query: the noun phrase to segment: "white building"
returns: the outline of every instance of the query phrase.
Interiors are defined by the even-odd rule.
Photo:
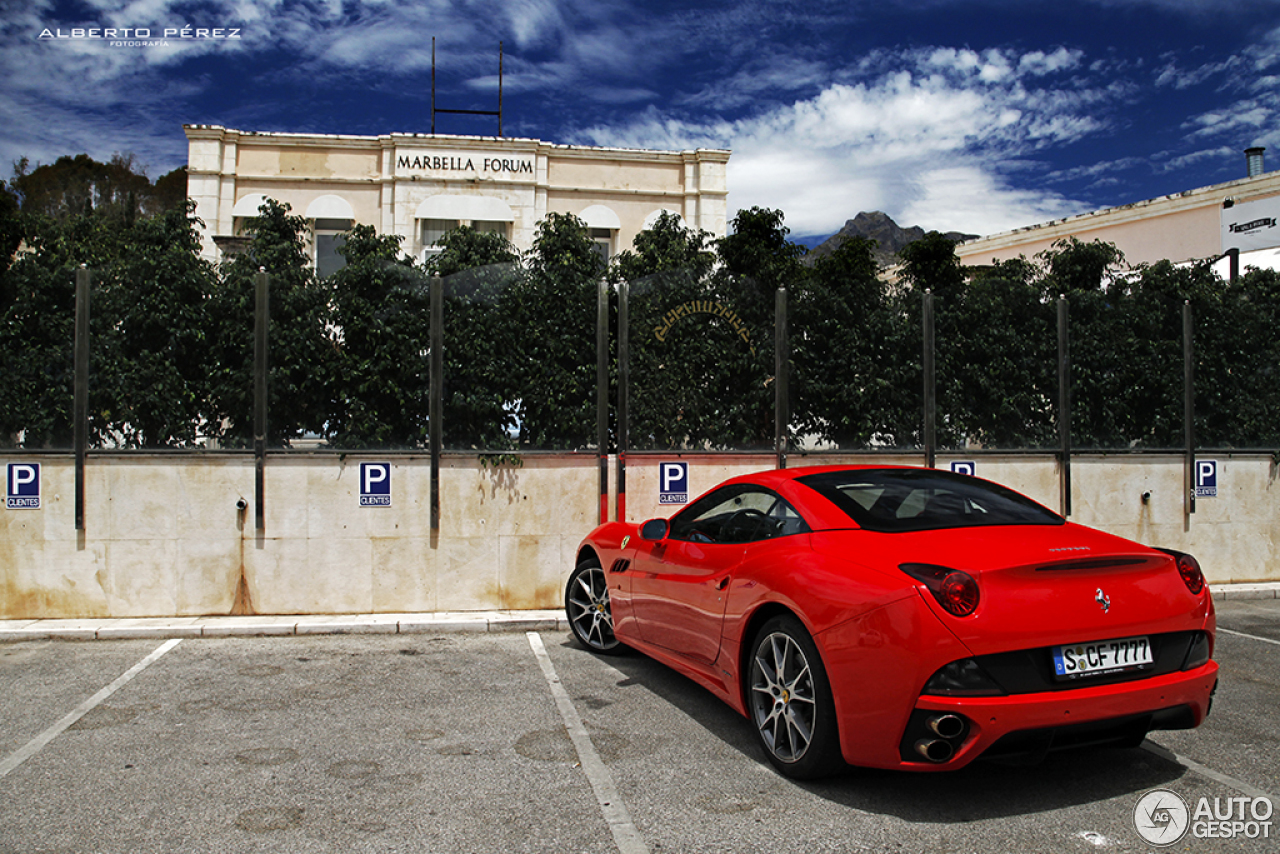
[[[1273,268],[1280,243],[1280,172],[1265,172],[1262,147],[1246,149],[1247,176],[1237,180],[1022,228],[958,244],[956,253],[964,265],[983,265],[1024,256],[1028,258],[1051,248],[1054,243],[1071,237],[1087,243],[1096,240],[1117,245],[1131,265],[1168,260],[1176,263],[1214,259],[1233,249],[1240,251],[1241,268],[1251,265]]]
[[[504,234],[520,250],[530,249],[538,222],[551,212],[573,214],[585,221],[604,254],[611,255],[631,247],[633,238],[665,210],[679,215],[687,226],[724,237],[727,226],[726,168],[730,153],[724,150],[648,151],[557,145],[530,139],[409,134],[366,136],[245,132],[207,124],[184,127],[189,142],[188,197],[197,203],[196,215],[204,221],[203,254],[214,260],[236,243],[245,220],[257,215],[259,205],[268,197],[285,203],[311,223],[313,252],[322,275],[339,262],[333,252],[336,235],[357,223],[375,226],[379,233],[401,235],[405,251],[421,259],[444,232],[461,224]]]

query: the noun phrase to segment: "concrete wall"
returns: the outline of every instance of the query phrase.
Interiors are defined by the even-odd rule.
[[[441,530],[433,535],[429,522],[429,458],[425,456],[277,455],[268,458],[265,533],[254,530],[254,459],[241,454],[91,455],[86,471],[86,531],[75,531],[73,459],[68,455],[0,455],[0,472],[8,462],[41,463],[41,508],[0,510],[0,618],[188,616],[231,613],[318,614],[556,608],[579,541],[597,523],[599,470],[593,456],[525,456],[522,467],[488,468],[472,457],[446,457],[441,464]],[[1184,513],[1182,458],[1145,456],[1080,457],[1073,460],[1073,520],[1147,543],[1186,550],[1199,557],[1211,582],[1280,581],[1280,557],[1274,540],[1280,518],[1275,467],[1268,455],[1217,456],[1219,497],[1200,499],[1190,520]],[[1049,456],[977,457],[977,475],[1008,484],[1055,509],[1060,507],[1057,463]],[[634,522],[676,511],[658,504],[657,465],[672,457],[632,457],[627,466],[626,518]],[[695,496],[727,477],[772,466],[772,457],[691,457],[690,490]],[[392,465],[392,507],[361,507],[357,472],[361,461],[384,461]],[[919,457],[876,457],[861,462],[919,464]],[[791,458],[792,467],[828,461],[813,456]]]

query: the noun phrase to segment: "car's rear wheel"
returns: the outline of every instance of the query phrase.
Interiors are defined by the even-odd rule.
[[[565,590],[565,608],[571,631],[578,641],[592,651],[607,654],[615,654],[623,649],[622,644],[615,638],[607,585],[604,571],[594,559],[588,559],[579,563],[570,577]]]
[[[829,682],[816,646],[802,624],[794,617],[787,615],[773,618],[766,622],[756,636],[748,669],[749,681],[748,706],[757,735],[769,761],[786,776],[801,779],[812,779],[833,774],[844,767]]]

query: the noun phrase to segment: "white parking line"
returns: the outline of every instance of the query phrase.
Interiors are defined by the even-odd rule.
[[[527,637],[548,684],[569,736],[578,754],[580,763],[591,785],[619,852],[623,854],[648,854],[649,850],[643,838],[632,822],[629,813],[618,792],[610,772],[597,753],[581,719],[566,690],[560,681],[538,633],[528,632]]]
[[[1276,645],[1280,645],[1280,640],[1273,639],[1254,635],[1232,630],[1219,627],[1216,631],[1223,633]]]
[[[130,681],[137,675],[181,642],[180,638],[167,641],[112,682],[76,707],[73,711],[18,750],[0,762],[0,778],[4,777],[40,751],[56,737]]]
[[[1238,779],[1214,770],[1176,753],[1148,739],[1142,743],[1141,748],[1168,761],[1181,765],[1198,775],[1236,790],[1251,798],[1267,798],[1273,804],[1280,802],[1280,798]]]

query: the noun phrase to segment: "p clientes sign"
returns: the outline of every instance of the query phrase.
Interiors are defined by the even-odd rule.
[[[689,503],[689,463],[681,461],[676,462],[662,462],[659,466],[659,478],[660,482],[659,497],[659,503],[664,505]]]
[[[390,507],[392,502],[391,493],[391,464],[384,462],[361,462],[359,468],[360,490],[360,507]]]
[[[6,472],[6,509],[40,509],[40,463],[9,463]]]

